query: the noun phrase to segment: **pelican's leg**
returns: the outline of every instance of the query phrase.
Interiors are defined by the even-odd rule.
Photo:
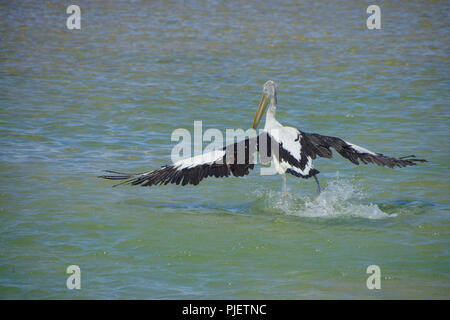
[[[321,189],[319,181],[316,175],[313,176],[317,184],[318,188],[318,193],[320,194],[321,193]]]
[[[286,179],[287,181],[286,177],[286,174],[282,174],[282,193],[283,197],[287,195],[287,188]]]

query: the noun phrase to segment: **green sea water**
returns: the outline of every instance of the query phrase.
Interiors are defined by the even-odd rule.
[[[368,1],[289,1],[76,1],[81,9],[81,30],[67,30],[66,1],[1,1],[0,8],[0,299],[387,299],[450,298],[450,245],[449,95],[449,1],[380,1],[382,29],[369,31],[366,26]],[[414,154],[430,161],[415,167],[396,169],[354,165],[337,155],[332,159],[317,159],[315,163],[324,192],[318,197],[315,182],[288,176],[289,196],[282,198],[280,176],[260,176],[258,167],[245,178],[207,179],[197,186],[129,187],[111,188],[112,182],[95,178],[106,169],[141,173],[169,163],[172,147],[171,134],[177,127],[193,131],[193,122],[201,119],[204,129],[250,128],[264,82],[270,79],[278,84],[278,121],[302,130],[335,136],[384,154],[395,156]],[[68,290],[66,285],[68,265],[78,265],[81,270],[81,290]],[[366,285],[368,265],[378,265],[381,270],[381,290],[369,290]]]

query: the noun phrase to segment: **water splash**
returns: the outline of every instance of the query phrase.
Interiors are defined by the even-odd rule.
[[[364,193],[356,183],[344,179],[336,178],[328,181],[327,185],[322,191],[320,195],[306,195],[299,192],[295,192],[289,191],[287,195],[283,195],[279,192],[271,190],[259,190],[254,192],[259,199],[264,199],[265,207],[271,210],[280,211],[285,214],[303,217],[358,217],[370,219],[376,219],[392,217],[396,217],[396,214],[388,214],[384,212],[375,204],[370,203],[368,204],[362,202],[365,197]]]

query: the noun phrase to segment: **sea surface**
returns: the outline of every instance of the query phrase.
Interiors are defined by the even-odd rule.
[[[1,1],[0,11],[0,299],[450,299],[450,179],[449,160],[450,74],[449,1],[381,1],[381,30],[369,30],[366,25],[368,1],[75,1],[81,7],[81,30],[66,28],[68,1]],[[302,130],[340,137],[374,151],[398,157],[413,154],[430,162],[396,170],[369,165],[356,166],[336,154],[333,159],[315,159],[323,192],[318,196],[315,181],[288,176],[288,196],[282,197],[280,176],[261,176],[259,166],[244,178],[205,179],[199,186],[111,187],[113,182],[96,178],[107,170],[141,173],[171,163],[172,132],[179,127],[193,132],[194,121],[202,121],[203,129],[250,128],[265,80],[272,79],[278,84],[278,121]],[[381,289],[368,290],[366,267],[377,264],[381,272]],[[78,265],[81,271],[81,290],[66,287],[69,265]]]

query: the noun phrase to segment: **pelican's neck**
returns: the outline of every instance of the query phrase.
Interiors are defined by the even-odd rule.
[[[277,122],[275,118],[276,110],[276,102],[277,104],[276,94],[270,98],[270,104],[266,114],[266,122],[265,127],[271,126],[272,125]]]

